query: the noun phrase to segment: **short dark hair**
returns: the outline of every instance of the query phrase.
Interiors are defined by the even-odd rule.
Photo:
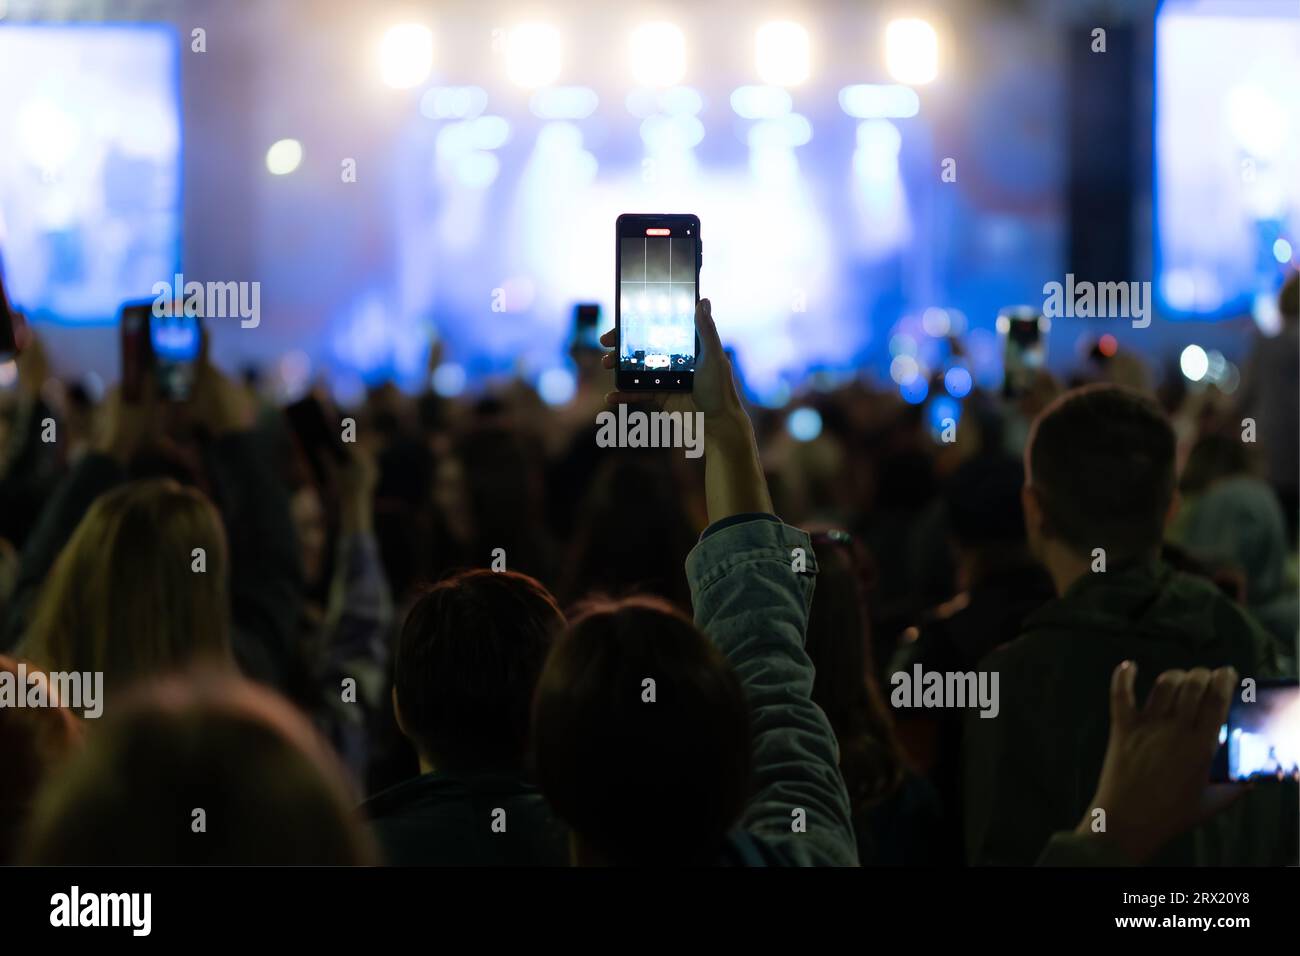
[[[587,604],[552,651],[537,689],[533,723],[537,780],[554,810],[603,861],[611,865],[708,863],[717,857],[726,834],[739,817],[749,793],[751,754],[749,715],[743,688],[725,658],[685,615],[663,599],[645,596]],[[645,701],[647,678],[654,680],[654,702]]]
[[[1040,499],[1045,515],[1047,534],[1062,541],[1079,555],[1088,555],[1097,547],[1103,548],[1110,560],[1133,560],[1155,555],[1163,539],[1164,522],[1175,488],[1175,435],[1170,423],[1154,400],[1133,390],[1106,384],[1093,384],[1067,392],[1046,408],[1032,424],[1027,445],[1027,480]]]
[[[548,652],[566,621],[548,589],[531,577],[517,572],[476,569],[456,573],[427,588],[418,598],[405,620],[396,649],[394,682],[404,728],[421,752],[441,769],[462,770],[497,766],[522,768],[526,760],[532,695]]]

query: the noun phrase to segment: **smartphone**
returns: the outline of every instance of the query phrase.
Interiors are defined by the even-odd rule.
[[[618,337],[615,379],[619,391],[654,391],[691,392],[699,347],[694,318],[698,298],[698,280],[702,257],[699,218],[688,214],[623,214],[616,220],[616,278],[615,321]]]
[[[287,406],[286,413],[291,429],[297,438],[313,467],[320,465],[326,456],[339,463],[345,463],[349,457],[343,445],[338,420],[331,424],[321,401],[311,394]]]
[[[574,308],[574,318],[571,348],[576,350],[589,351],[602,351],[599,339],[600,305],[593,303],[577,303]]]
[[[172,308],[164,310],[155,305],[150,314],[150,341],[155,363],[154,370],[159,387],[159,394],[168,401],[179,402],[188,400],[192,394],[196,365],[202,346],[201,313],[190,304],[176,302]]]
[[[121,370],[121,389],[123,399],[128,402],[138,402],[143,394],[146,376],[153,374],[153,361],[149,327],[153,300],[136,301],[122,304],[119,313],[119,323]]]
[[[159,396],[167,401],[180,402],[188,400],[192,394],[196,364],[201,352],[202,338],[201,317],[193,307],[186,309],[180,301],[170,308],[160,307],[154,299],[129,302],[120,307],[120,323],[122,386],[124,398],[129,401],[137,401],[142,393],[145,376],[152,375],[156,381]]]
[[[1239,693],[1233,699],[1226,722],[1220,729],[1219,746],[1212,769],[1212,779],[1218,782],[1245,782],[1267,780],[1300,780],[1300,685],[1293,679],[1257,682],[1254,702],[1243,702]]]
[[[1029,306],[1014,306],[1000,310],[997,319],[997,329],[1003,341],[1003,358],[1004,364],[1003,395],[1008,398],[1020,397],[1030,389],[1037,375],[1046,365],[1046,336],[1051,322],[1039,310]]]

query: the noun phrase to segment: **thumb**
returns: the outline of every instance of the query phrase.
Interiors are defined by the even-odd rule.
[[[1111,725],[1113,734],[1116,730],[1126,730],[1133,725],[1137,717],[1137,709],[1135,695],[1135,688],[1137,665],[1133,661],[1125,660],[1116,667],[1112,674],[1110,697]]]
[[[697,303],[695,314],[697,332],[701,341],[702,349],[715,355],[721,355],[722,349],[720,338],[711,314],[711,301],[705,297]]]

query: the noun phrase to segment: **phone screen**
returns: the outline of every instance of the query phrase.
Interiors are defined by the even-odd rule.
[[[188,399],[192,391],[195,365],[201,350],[201,319],[196,315],[188,315],[178,302],[169,315],[158,316],[150,310],[150,343],[156,366],[160,395],[171,401],[183,401]]]
[[[1001,310],[997,319],[997,329],[1003,340],[1004,377],[1003,382],[1003,394],[1007,397],[1017,397],[1026,393],[1031,387],[1037,374],[1046,366],[1046,333],[1051,323],[1032,307],[1019,306]]]
[[[617,220],[617,275],[616,324],[619,333],[616,384],[620,390],[691,391],[697,355],[697,340],[694,317],[698,294],[698,277],[701,260],[700,223],[694,215],[624,215]]]
[[[1300,687],[1294,679],[1279,681],[1261,681],[1256,685],[1254,702],[1242,701],[1240,692],[1233,698],[1226,724],[1220,728],[1220,748],[1216,755],[1212,776],[1215,780],[1237,782],[1271,779],[1300,780]]]

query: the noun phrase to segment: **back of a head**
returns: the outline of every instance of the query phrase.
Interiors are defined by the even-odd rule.
[[[526,760],[532,697],[549,649],[564,627],[564,617],[549,592],[539,582],[523,574],[475,569],[455,574],[426,589],[409,612],[398,641],[395,658],[395,685],[402,726],[424,756],[439,769],[464,770],[491,768],[522,769]]]
[[[586,858],[611,865],[662,864],[707,864],[718,856],[728,830],[736,823],[749,793],[751,745],[748,709],[741,684],[723,656],[685,615],[660,599],[643,597],[587,605],[553,649],[537,688],[533,724],[537,780],[555,812],[571,827]]]
[[[1189,452],[1179,479],[1180,491],[1187,496],[1203,492],[1216,482],[1226,478],[1250,474],[1253,463],[1248,452],[1249,446],[1231,431],[1214,431],[1206,434],[1197,439]]]
[[[76,749],[83,736],[79,720],[56,698],[56,690],[45,675],[28,664],[25,673],[28,682],[35,680],[43,683],[50,707],[0,707],[0,757],[3,761],[3,770],[0,774],[0,866],[12,863],[20,836],[24,832],[36,793],[52,771]],[[13,681],[17,693],[26,695],[27,689],[20,680],[19,661],[0,655],[0,671]]]
[[[302,716],[272,692],[239,678],[213,675],[144,685],[97,729],[94,741],[40,794],[22,859],[40,865],[355,865],[373,862],[373,851],[345,784],[336,758]]]
[[[693,524],[687,507],[687,498],[667,449],[646,449],[608,458],[601,466],[579,506],[572,549],[560,591],[563,600],[574,601],[589,593],[653,593],[687,609],[690,605],[689,587],[684,570],[684,559],[698,539],[698,529]],[[628,502],[637,503],[630,512]]]
[[[548,555],[541,528],[544,475],[540,451],[527,434],[501,424],[484,424],[467,430],[455,442],[455,453],[462,467],[465,496],[472,525],[471,547],[478,555],[477,560],[487,561],[495,548],[503,548],[509,556],[510,566],[535,575],[544,575],[550,572]]]
[[[119,687],[138,679],[203,662],[230,662],[229,609],[226,584],[226,543],[216,508],[198,491],[165,478],[127,483],[96,500],[64,548],[42,590],[28,636],[27,653],[49,670],[103,672],[108,686]]]
[[[1026,451],[1026,479],[1031,492],[1037,496],[1044,513],[1044,534],[1062,542],[1078,555],[1087,558],[1095,548],[1103,548],[1109,560],[1116,562],[1146,559],[1157,554],[1163,535],[1164,524],[1175,490],[1175,436],[1171,425],[1154,400],[1136,391],[1108,385],[1089,385],[1060,395],[1032,424]]]

